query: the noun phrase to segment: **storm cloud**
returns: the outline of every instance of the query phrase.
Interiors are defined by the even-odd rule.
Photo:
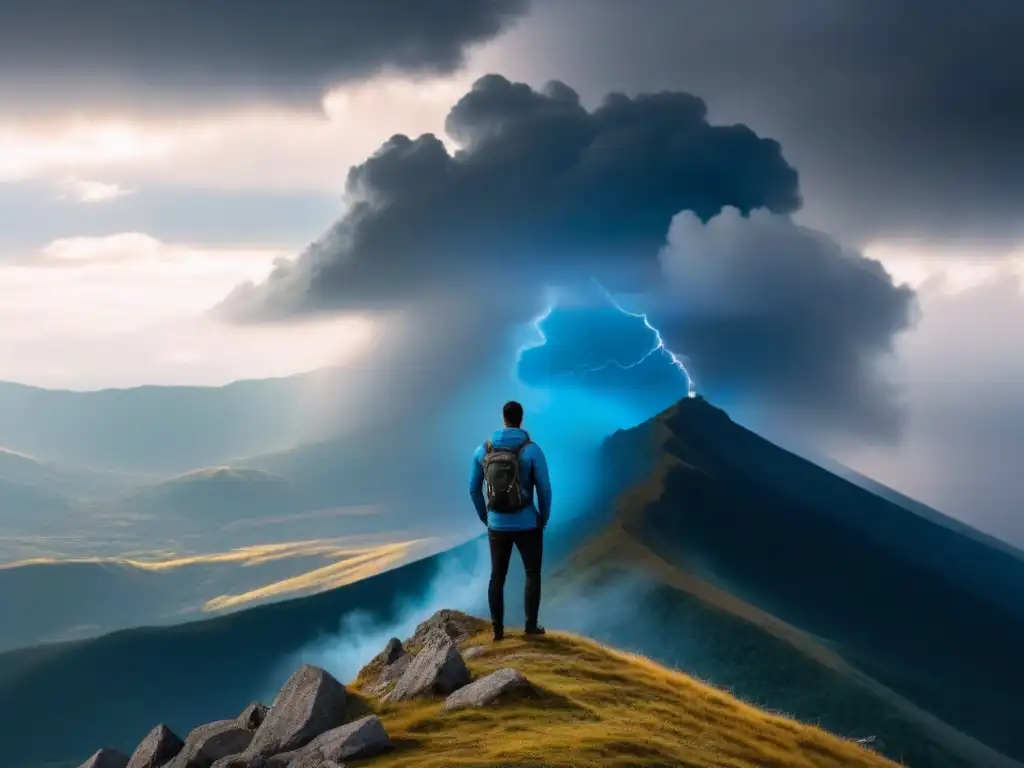
[[[239,286],[218,309],[238,321],[288,319],[333,311],[388,311],[431,300],[431,323],[450,308],[478,307],[478,336],[528,319],[543,307],[545,286],[602,286],[618,294],[632,294],[631,309],[652,314],[673,349],[692,359],[703,391],[757,393],[757,403],[788,408],[791,414],[826,418],[830,425],[863,434],[888,435],[896,422],[891,398],[873,373],[874,357],[887,352],[894,336],[911,323],[912,291],[897,286],[879,265],[843,248],[826,235],[796,225],[789,216],[801,205],[796,171],[784,159],[780,145],[742,125],[720,126],[709,124],[703,100],[687,93],[667,92],[630,97],[614,93],[589,112],[569,86],[555,81],[541,91],[489,74],[452,108],[445,127],[460,148],[452,154],[436,136],[395,136],[347,177],[348,210],[335,226],[293,262],[281,262],[264,284]],[[618,353],[571,344],[564,328],[562,341],[531,352],[529,376],[535,380],[589,363],[598,364]],[[482,347],[463,344],[436,355],[466,354],[455,367],[472,361]],[[636,327],[625,343],[650,345],[650,332]],[[591,330],[608,319],[606,314],[579,320]],[[654,381],[664,380],[664,372],[651,371]]]
[[[446,73],[462,65],[467,46],[491,39],[527,9],[528,0],[372,0],[217,0],[175,0],[171,2],[139,2],[133,0],[0,0],[0,96],[7,115],[59,109],[101,110],[115,108],[174,110],[275,103],[315,109],[329,87],[387,69],[415,73]]]
[[[686,395],[686,378],[675,366],[669,352],[656,352],[659,337],[648,325],[656,326],[665,347],[677,356],[703,392],[727,398],[730,409],[772,415],[772,424],[801,423],[805,439],[812,424],[818,440],[840,433],[861,438],[890,440],[899,436],[903,420],[896,392],[881,375],[876,362],[893,351],[893,341],[917,319],[915,294],[908,286],[896,286],[880,263],[839,245],[829,235],[795,224],[790,217],[758,209],[745,216],[731,207],[706,222],[688,210],[674,217],[661,253],[662,279],[639,295],[611,297],[596,288],[567,306],[557,304],[540,325],[547,343],[526,349],[517,368],[523,381],[539,386],[580,385],[623,392],[631,398],[673,400]],[[647,320],[623,313],[643,313]]]
[[[780,213],[796,210],[800,203],[797,173],[783,158],[779,144],[743,126],[709,125],[703,100],[689,94],[609,95],[596,110],[586,110],[573,89],[556,80],[540,92],[495,74],[480,78],[448,114],[446,131],[461,147],[453,155],[436,136],[393,136],[372,158],[350,170],[347,181],[348,212],[294,262],[280,263],[265,284],[242,286],[226,300],[223,310],[241,319],[277,318],[338,309],[361,310],[394,307],[415,296],[435,291],[459,296],[469,285],[484,303],[495,300],[511,281],[521,291],[585,276],[625,285],[651,278],[672,217],[683,209],[708,219],[727,205],[746,211],[761,207]]]
[[[1024,5],[1016,0],[838,0],[781,0],[770,2],[682,0],[568,0],[537,5],[527,23],[495,43],[495,58],[509,61],[509,74],[537,83],[556,74],[571,79],[588,100],[610,90],[688,89],[703,95],[716,119],[743,120],[779,139],[800,171],[814,224],[862,243],[875,237],[896,236],[1010,240],[1023,234],[1019,211],[1024,192],[1024,74],[1020,46],[1024,33]],[[529,46],[530,57],[513,57],[513,52]]]
[[[897,286],[880,263],[844,248],[827,235],[795,224],[790,218],[758,210],[745,217],[734,209],[727,209],[706,224],[687,212],[674,218],[661,259],[667,280],[663,289],[669,300],[651,313],[670,347],[686,353],[697,375],[751,407],[774,410],[777,416],[814,424],[824,432],[835,431],[893,439],[899,435],[901,417],[896,393],[879,374],[876,361],[892,352],[895,337],[911,327],[916,318],[915,296],[910,286]]]

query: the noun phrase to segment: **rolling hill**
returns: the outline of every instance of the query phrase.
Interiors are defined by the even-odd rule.
[[[0,566],[0,600],[4,621],[0,623],[0,651],[44,643],[92,637],[138,625],[168,625],[282,599],[321,592],[363,578],[446,546],[445,539],[404,539],[398,534],[389,536],[356,536],[258,545],[219,552],[145,559],[107,558],[55,561],[26,561]]]
[[[54,494],[60,494],[69,500],[86,501],[107,498],[131,485],[138,479],[125,473],[110,471],[96,471],[43,460],[0,446],[0,480]]]
[[[283,478],[259,470],[221,466],[196,470],[138,488],[120,500],[118,506],[127,511],[155,518],[174,520],[178,525],[185,520],[200,520],[215,524],[270,515],[285,515],[309,510],[313,507],[301,491]]]
[[[742,699],[851,738],[876,737],[878,750],[915,768],[1019,767],[1024,749],[1017,738],[1024,638],[1024,571],[1020,558],[849,482],[750,433],[702,399],[687,400],[635,429],[618,432],[606,442],[602,460],[607,502],[569,525],[548,531],[544,614],[553,628],[575,631],[624,650],[635,651],[732,692]],[[377,652],[364,642],[440,600],[451,606],[457,590],[473,589],[462,608],[483,612],[486,550],[476,541],[321,594],[251,608],[218,618],[168,627],[129,629],[90,640],[0,653],[0,711],[16,713],[0,738],[0,750],[15,768],[88,755],[97,742],[135,744],[154,723],[165,719],[179,732],[241,708],[282,679],[282,666],[305,654],[327,652],[332,659]],[[516,580],[510,579],[506,596],[510,618],[518,613]],[[254,680],[253,669],[267,669],[268,680]]]

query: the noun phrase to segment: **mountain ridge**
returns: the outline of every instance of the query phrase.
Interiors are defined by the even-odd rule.
[[[878,624],[853,592],[837,584],[836,564],[846,566],[849,557],[835,550],[836,537],[873,567],[854,571],[863,590],[885,586],[891,596],[883,608],[901,607],[908,584],[922,584],[926,595],[958,594],[984,628],[1007,607],[1005,596],[990,600],[984,593],[993,572],[974,574],[964,582],[930,576],[934,557],[903,545],[903,515],[914,516],[834,475],[747,432],[708,402],[686,400],[641,425],[614,433],[605,443],[602,479],[613,502],[563,530],[552,528],[544,611],[566,629],[655,659],[733,692],[744,701],[822,723],[832,731],[851,738],[878,736],[890,757],[902,757],[918,768],[973,768],[978,765],[1018,766],[1019,750],[1002,706],[1015,692],[1012,658],[1002,678],[993,677],[993,665],[1016,634],[1011,621],[1007,638],[994,638],[986,651],[993,659],[951,663],[947,639],[906,632],[906,620],[895,620],[899,643],[879,643]],[[190,727],[229,709],[240,710],[257,694],[247,670],[256,664],[267,668],[338,632],[338,622],[353,616],[373,616],[370,626],[385,627],[401,621],[410,606],[423,606],[435,584],[475,584],[487,560],[483,541],[478,540],[319,595],[260,606],[215,619],[162,628],[125,630],[88,641],[0,654],[0,708],[18,712],[17,730],[35,735],[55,759],[94,743],[99,734],[117,744],[141,737],[157,716]],[[994,696],[972,713],[927,684],[927,672],[944,663],[939,681],[952,688],[976,676],[974,691],[990,686]],[[937,541],[953,555],[951,562],[971,563],[982,544],[944,528]],[[893,672],[906,653],[926,654],[903,677]],[[45,703],[59,697],[72,715],[55,722]],[[518,610],[514,576],[507,587],[507,612]],[[995,571],[1016,575],[1017,561],[1006,556]],[[0,753],[26,757],[23,746],[0,743]],[[99,709],[91,692],[105,686],[112,693]],[[832,602],[855,614],[856,621],[843,623]],[[456,562],[461,576],[438,581]],[[792,477],[815,482],[794,488]],[[605,541],[605,549],[595,554],[594,541]],[[820,581],[832,591],[808,589]]]
[[[716,648],[690,647],[681,658],[684,670],[699,677],[733,681],[744,697],[771,696],[795,709],[829,707],[811,697],[788,696],[762,669],[747,666],[745,655],[760,654],[813,679],[822,675],[777,644],[777,640],[839,673],[811,685],[849,698],[848,714],[834,709],[832,729],[856,725],[849,713],[871,722],[870,701],[857,691],[866,687],[904,713],[903,737],[885,738],[889,744],[918,742],[912,732],[923,711],[940,715],[942,728],[931,718],[928,728],[944,745],[961,744],[966,765],[976,765],[978,753],[993,762],[989,747],[976,751],[978,734],[1020,758],[1011,711],[1021,664],[1013,662],[1013,645],[1024,632],[1016,597],[1024,588],[1024,569],[1018,559],[896,506],[767,441],[732,421],[724,412],[699,398],[681,401],[638,429],[618,432],[607,441],[607,471],[641,453],[657,457],[655,463],[621,482],[615,512],[558,573],[579,584],[636,579],[641,570],[652,575],[644,588],[628,598],[674,618],[650,619],[642,638],[624,622],[614,630],[598,628],[598,639],[617,639],[642,652],[676,653],[651,637],[692,630],[696,621],[703,636],[721,636]],[[977,638],[961,660],[956,642],[967,643],[973,626],[990,641],[984,647]],[[940,616],[947,623],[941,640],[930,639]],[[949,765],[923,754],[910,764]],[[961,618],[950,602],[972,618]]]

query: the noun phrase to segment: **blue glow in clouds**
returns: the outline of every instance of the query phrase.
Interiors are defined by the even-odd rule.
[[[684,395],[693,398],[696,394],[695,382],[683,357],[667,347],[659,329],[652,324],[647,314],[627,310],[599,283],[594,280],[603,298],[597,303],[566,300],[562,297],[549,296],[545,309],[530,322],[531,339],[519,347],[515,371],[521,381],[533,386],[558,386],[570,383],[614,396],[638,397],[644,392],[660,400],[669,395],[671,403]]]
[[[611,305],[623,314],[642,320],[646,328],[655,335],[655,345],[649,352],[631,364],[624,365],[614,360],[610,360],[598,368],[590,369],[594,371],[609,365],[615,365],[624,369],[634,368],[641,364],[654,355],[659,353],[665,355],[682,374],[686,383],[687,396],[691,398],[696,397],[696,391],[693,379],[682,359],[665,345],[661,332],[651,324],[646,314],[630,312],[622,307],[601,284],[594,280],[595,284],[599,287]]]

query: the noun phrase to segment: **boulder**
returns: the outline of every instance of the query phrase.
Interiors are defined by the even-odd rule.
[[[462,652],[464,660],[468,661],[483,656],[487,649],[483,646],[474,646]]]
[[[405,700],[427,693],[449,694],[467,684],[471,678],[471,674],[455,644],[447,633],[436,627],[425,639],[423,647],[412,660],[391,691],[384,697],[384,701],[393,702]]]
[[[344,722],[347,696],[344,686],[322,668],[305,665],[292,675],[278,694],[264,721],[259,727],[246,752],[247,756],[267,756],[295,750],[304,746],[321,734]]]
[[[370,715],[352,723],[327,731],[301,750],[298,757],[289,764],[288,768],[320,768],[325,761],[341,762],[346,759],[371,757],[382,753],[391,749],[391,741],[380,719],[375,715]]]
[[[405,649],[398,638],[393,637],[389,641],[382,653],[384,665],[391,665],[400,657],[406,653]]]
[[[130,758],[117,750],[106,748],[101,748],[80,766],[80,768],[126,768]]]
[[[238,718],[238,721],[241,726],[249,730],[256,731],[262,724],[265,719],[269,709],[266,705],[258,702],[253,702],[244,710]]]
[[[235,718],[215,722],[200,726],[192,730],[186,738],[184,748],[167,764],[165,768],[210,768],[214,762],[222,758],[237,755],[244,752],[254,737],[253,732],[242,727]]]
[[[507,694],[529,688],[529,682],[519,671],[511,668],[503,668],[473,682],[452,693],[443,703],[442,709],[448,711],[468,707],[482,707],[493,703]]]
[[[485,626],[483,622],[460,612],[448,609],[441,609],[417,626],[412,638],[407,642],[406,646],[418,647],[424,644],[429,636],[438,630],[454,643],[458,643],[479,631]]]
[[[377,678],[373,683],[367,684],[365,690],[371,695],[380,696],[386,693],[388,686],[396,682],[402,675],[408,667],[412,660],[413,655],[406,653],[400,656],[392,663],[384,667],[381,670]]]
[[[164,724],[159,724],[152,729],[138,746],[127,763],[127,768],[161,768],[184,749],[185,743]]]

